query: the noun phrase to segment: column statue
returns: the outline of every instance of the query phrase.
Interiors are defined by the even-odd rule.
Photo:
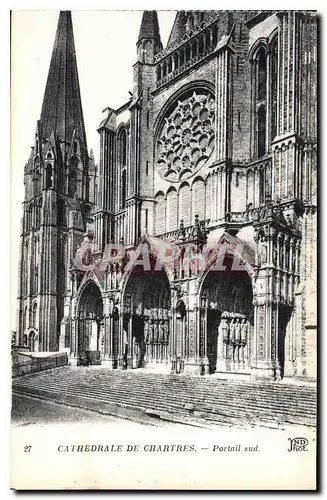
[[[240,359],[239,354],[241,338],[241,327],[240,318],[236,318],[235,323],[235,340],[234,359],[235,361],[239,361]]]
[[[159,320],[159,327],[158,342],[161,344],[165,343],[164,342],[164,320]]]
[[[150,336],[149,325],[148,320],[145,320],[144,325],[144,340],[147,345],[149,342],[149,334]]]
[[[246,318],[244,318],[242,319],[241,328],[241,341],[242,345],[245,345],[247,342],[247,325]]]
[[[164,321],[163,326],[164,338],[164,342],[167,346],[169,342],[169,328],[168,321]]]
[[[234,355],[235,337],[235,319],[233,316],[230,323],[230,332],[229,341],[230,347],[229,351],[230,351],[229,355],[229,359],[232,360],[234,360]]]
[[[241,348],[242,362],[246,361],[245,360],[244,351],[245,353],[245,347],[247,343],[247,333],[248,327],[247,323],[246,318],[244,318],[242,319],[241,328]]]

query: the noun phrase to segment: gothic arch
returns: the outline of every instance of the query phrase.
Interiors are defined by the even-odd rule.
[[[81,297],[84,291],[88,286],[90,283],[95,285],[95,286],[99,288],[102,298],[103,296],[104,291],[101,285],[95,275],[91,277],[85,276],[81,282],[77,292],[75,308],[75,313],[78,311]]]
[[[216,259],[215,252],[208,256],[207,267],[199,278],[198,300],[199,308],[200,355],[208,367],[205,372],[213,373],[217,371],[242,371],[248,373],[254,327],[253,290],[253,284],[249,269],[245,266],[240,269],[233,270],[234,257],[238,258],[237,251],[232,253],[227,248],[223,259],[219,259],[220,264],[219,268],[214,266]],[[221,237],[220,243],[229,243],[228,238]],[[229,242],[234,244],[238,241],[234,239]],[[243,254],[241,259],[247,262]]]
[[[178,224],[178,195],[177,191],[175,187],[171,186],[168,190],[166,196],[166,231],[168,232],[172,231],[177,230]]]
[[[199,216],[199,220],[202,221],[206,219],[206,206],[208,201],[205,192],[206,188],[204,179],[200,176],[196,176],[192,183],[191,189],[192,191],[192,219],[197,213]]]
[[[78,300],[76,302],[77,339],[77,343],[78,365],[93,364],[101,364],[101,357],[100,353],[102,345],[101,328],[101,324],[103,320],[103,316],[104,304],[102,291],[98,283],[93,279],[86,279],[79,290]]]
[[[117,129],[117,155],[118,163],[121,168],[126,167],[127,163],[128,140],[127,128],[125,123],[123,122],[121,123],[120,123]]]
[[[122,297],[124,296],[127,284],[130,277],[134,270],[137,265],[137,261],[141,255],[143,249],[143,245],[147,245],[150,259],[152,259],[152,263],[157,260],[158,256],[155,250],[151,248],[151,244],[146,241],[146,236],[140,243],[135,252],[133,256],[133,260],[135,261],[135,265],[130,265],[127,271],[125,270],[119,283],[119,287]],[[172,270],[163,262],[161,267],[162,267],[168,279],[170,284],[174,279]]]
[[[256,57],[259,50],[262,48],[267,52],[268,48],[267,41],[267,39],[263,37],[260,37],[255,41],[249,50],[248,57],[250,62],[254,62],[253,61]]]
[[[191,189],[189,183],[184,181],[179,187],[178,192],[178,203],[179,207],[178,212],[178,221],[183,220],[185,226],[191,225],[191,211],[192,207],[191,198]]]
[[[155,196],[155,233],[157,234],[161,234],[165,233],[166,213],[166,198],[163,192],[164,191],[158,191]]]
[[[168,367],[168,352],[170,324],[171,299],[170,282],[164,266],[156,270],[156,253],[152,251],[150,255],[151,270],[145,269],[136,263],[124,276],[121,290],[122,320],[122,334],[123,338],[125,363],[127,364],[127,358],[128,352],[134,369],[150,364],[164,363]]]
[[[38,306],[36,302],[35,301],[32,307],[32,313],[31,324],[33,329],[36,329],[37,327],[37,312]]]
[[[234,250],[234,255],[229,251],[228,247],[231,242],[225,237],[224,233],[219,239],[217,243],[217,248],[222,245],[227,244],[226,252],[226,256],[233,259],[235,257],[242,261],[242,268],[248,275],[251,280],[252,284],[255,275],[253,266],[254,260],[247,250],[245,250],[241,254],[240,251],[241,245],[244,250],[245,248],[245,244],[239,240],[238,241],[240,245],[238,249],[237,240]],[[202,288],[206,277],[212,270],[217,261],[217,253],[214,247],[213,249],[209,250],[206,257],[206,262],[203,271],[199,275],[197,282],[197,288],[200,296],[201,294]]]

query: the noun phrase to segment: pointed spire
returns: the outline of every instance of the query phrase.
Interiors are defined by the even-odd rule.
[[[154,39],[157,43],[161,45],[161,41],[160,36],[158,18],[156,11],[144,11],[143,13],[141,25],[138,39],[138,43],[143,39]]]
[[[50,65],[41,113],[40,121],[43,138],[50,138],[52,133],[64,141],[71,142],[74,130],[82,145],[86,148],[86,139],[79,84],[73,32],[71,13],[70,11],[61,11],[59,17],[54,45]]]

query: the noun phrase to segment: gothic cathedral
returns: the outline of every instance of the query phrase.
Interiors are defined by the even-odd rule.
[[[100,142],[99,166],[87,146],[70,11],[61,11],[59,19],[40,118],[37,122],[34,145],[24,171],[25,193],[21,231],[17,329],[17,343],[38,352],[66,351],[71,364],[101,364],[111,369],[150,369],[170,373],[210,374],[219,372],[278,380],[284,377],[316,378],[317,92],[317,13],[309,11],[178,11],[166,48],[162,46],[157,11],[144,11],[136,47],[132,96],[117,109],[105,108],[98,130]]]

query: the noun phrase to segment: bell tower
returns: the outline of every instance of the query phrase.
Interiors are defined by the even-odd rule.
[[[37,123],[34,145],[24,172],[25,196],[23,206],[24,210],[21,231],[21,248],[18,296],[19,305],[17,323],[18,339],[19,345],[29,345],[32,351],[57,351],[59,346],[60,323],[64,315],[64,303],[70,287],[68,267],[76,246],[85,229],[84,213],[83,208],[89,201],[89,158],[87,147],[77,67],[71,12],[61,11],[59,17],[40,118]],[[75,206],[80,207],[77,214]]]

